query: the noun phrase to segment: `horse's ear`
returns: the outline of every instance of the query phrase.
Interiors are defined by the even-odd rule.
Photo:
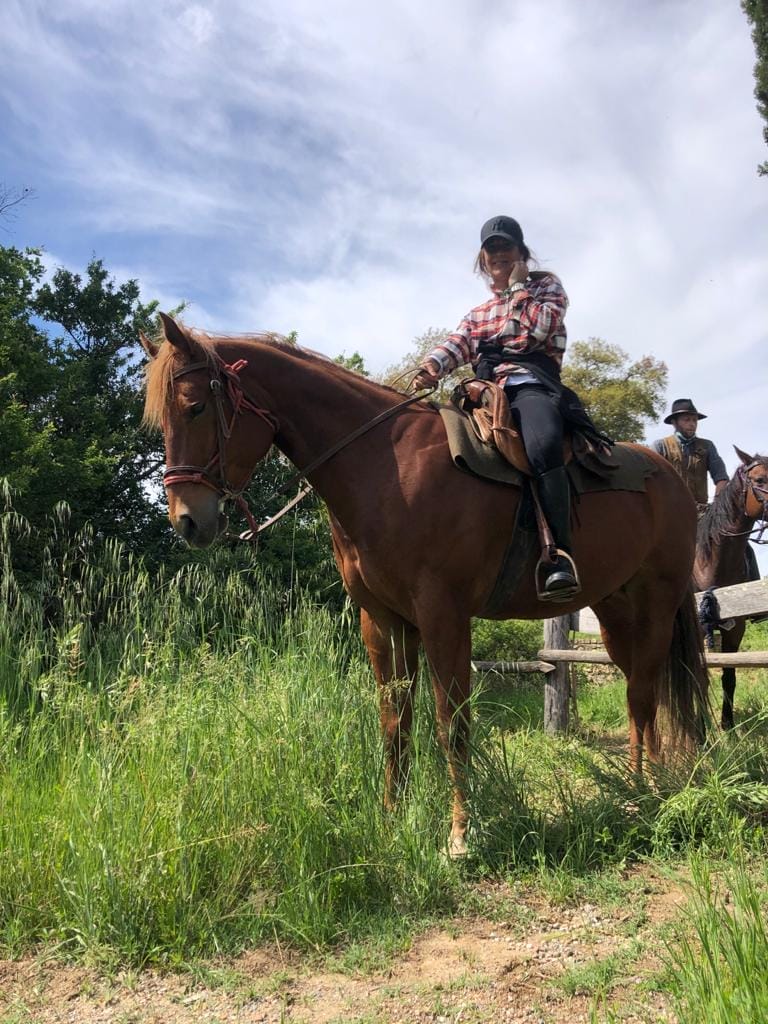
[[[192,351],[188,337],[181,326],[171,317],[164,313],[160,312],[159,315],[162,324],[165,337],[170,343],[190,356]]]
[[[734,449],[743,464],[749,465],[755,461],[755,457],[746,453],[734,445]]]
[[[159,345],[154,344],[141,330],[139,336],[141,345],[147,354],[150,360],[154,360],[157,356],[159,352]]]

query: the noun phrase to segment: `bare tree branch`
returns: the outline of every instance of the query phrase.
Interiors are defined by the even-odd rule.
[[[12,188],[0,183],[0,217],[6,217],[11,220],[16,216],[16,212],[14,208],[18,206],[23,202],[29,199],[35,198],[35,194],[34,190],[28,187],[18,188]]]

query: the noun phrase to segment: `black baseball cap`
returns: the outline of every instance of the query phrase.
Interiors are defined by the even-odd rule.
[[[502,238],[521,248],[524,243],[522,230],[516,219],[506,216],[498,216],[486,221],[481,230],[481,247],[487,241],[494,237]]]

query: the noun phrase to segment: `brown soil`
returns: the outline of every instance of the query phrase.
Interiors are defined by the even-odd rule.
[[[488,915],[457,918],[414,939],[408,951],[393,960],[386,971],[361,976],[315,969],[297,954],[275,947],[256,950],[230,961],[206,964],[193,973],[128,972],[109,977],[83,967],[61,965],[44,957],[21,961],[0,961],[0,1024],[230,1024],[259,1024],[355,1022],[359,1024],[476,1024],[499,1021],[526,1024],[576,1024],[590,1021],[598,989],[587,968],[614,956],[621,964],[606,986],[605,1002],[625,1024],[673,1021],[662,996],[649,984],[660,969],[658,928],[678,915],[684,896],[680,887],[645,870],[633,878],[632,893],[622,905],[603,908],[588,902],[558,907],[539,897],[522,895],[503,885],[485,886],[478,891],[478,903],[489,907]]]

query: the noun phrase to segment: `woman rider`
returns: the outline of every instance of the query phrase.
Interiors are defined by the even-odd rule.
[[[570,496],[568,477],[563,462],[563,420],[601,445],[611,442],[596,430],[576,395],[560,382],[560,369],[566,345],[565,314],[569,300],[558,277],[552,273],[528,270],[531,256],[518,221],[505,215],[489,219],[481,228],[481,248],[474,267],[489,283],[494,297],[472,309],[453,332],[427,355],[413,383],[416,388],[430,386],[462,364],[471,363],[480,379],[493,380],[504,389],[537,483],[540,501],[559,553],[549,568],[540,593],[543,600],[567,601],[581,590],[571,553]]]

